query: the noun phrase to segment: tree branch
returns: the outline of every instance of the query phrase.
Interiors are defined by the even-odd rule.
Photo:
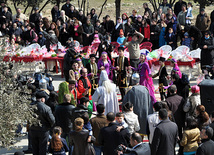
[[[51,0],[47,0],[45,4],[43,6],[39,11],[39,13],[43,10],[50,1]]]
[[[107,0],[105,0],[101,7],[101,10],[99,14],[98,19],[99,19],[102,13],[104,7],[107,2]]]

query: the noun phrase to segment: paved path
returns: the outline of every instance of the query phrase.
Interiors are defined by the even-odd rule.
[[[28,149],[27,148],[28,141],[27,140],[27,136],[23,136],[25,137],[20,137],[18,142],[16,143],[15,143],[14,147],[11,148],[11,150],[7,150],[6,148],[0,148],[0,155],[13,155],[16,151],[20,151]],[[58,90],[58,86],[63,80],[64,82],[64,78],[61,78],[61,74],[60,73],[58,74],[53,74],[53,80],[54,78],[53,84],[55,88],[55,90]],[[190,84],[191,86],[196,84],[196,78],[192,78],[194,79],[191,79]],[[157,90],[158,87],[158,80],[156,79],[154,79],[154,85]],[[181,67],[182,72],[186,72],[187,73],[189,72],[188,68],[185,68]],[[193,71],[193,75],[196,74],[197,74],[197,69],[196,67]],[[155,94],[156,98],[159,99],[159,94]],[[170,68],[167,68],[168,72],[169,74],[170,72]],[[197,77],[197,76],[198,75],[194,76]],[[178,147],[175,148],[178,149]]]

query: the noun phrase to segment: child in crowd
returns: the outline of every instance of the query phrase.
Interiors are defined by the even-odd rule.
[[[173,31],[173,29],[171,26],[168,30],[168,33],[166,35],[166,41],[168,46],[169,44],[172,48],[173,51],[176,47],[176,37]]]
[[[55,128],[54,126],[52,138],[49,146],[49,153],[52,153],[52,155],[66,155],[66,152],[70,151],[69,150],[69,148],[65,139],[63,138],[61,138],[62,131],[61,127],[57,126]]]
[[[82,117],[83,121],[84,119],[84,124],[83,129],[85,129],[89,131],[89,136],[87,141],[90,142],[91,142],[92,134],[93,136],[92,128],[91,124],[89,120],[89,116],[88,113],[85,113]]]
[[[189,36],[188,32],[185,32],[184,35],[184,40],[182,41],[182,45],[189,46],[187,47],[191,48],[191,45],[192,41],[190,37]]]
[[[128,124],[125,122],[124,118],[124,114],[120,112],[119,112],[117,113],[116,114],[116,124],[117,122],[119,126],[117,127],[116,131],[118,132],[122,131],[120,130],[123,129],[128,128]]]
[[[191,19],[193,19],[192,8],[193,6],[191,2],[188,2],[188,6],[186,7],[188,7],[186,17],[186,24],[191,25]]]
[[[117,39],[117,43],[120,44],[121,47],[124,47],[124,45],[122,45],[124,40],[125,40],[124,33],[122,29],[121,28],[119,35],[119,37]]]

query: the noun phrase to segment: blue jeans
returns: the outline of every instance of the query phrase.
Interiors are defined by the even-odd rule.
[[[93,148],[94,147],[96,154],[97,155],[101,155],[101,154],[103,151],[103,146],[95,146],[94,144]]]

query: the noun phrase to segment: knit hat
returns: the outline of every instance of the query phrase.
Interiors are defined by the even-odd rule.
[[[137,18],[141,18],[142,20],[142,16],[140,15],[138,15]]]
[[[124,35],[124,33],[122,29],[121,28],[119,35]]]
[[[200,91],[200,90],[199,86],[195,85],[191,87],[191,92],[194,93],[199,93]]]
[[[189,36],[188,32],[186,32],[185,31],[184,36]]]
[[[99,36],[100,35],[96,34],[95,33],[94,38],[99,38]]]
[[[162,57],[161,58],[160,56],[159,61],[165,62],[166,58]]]

